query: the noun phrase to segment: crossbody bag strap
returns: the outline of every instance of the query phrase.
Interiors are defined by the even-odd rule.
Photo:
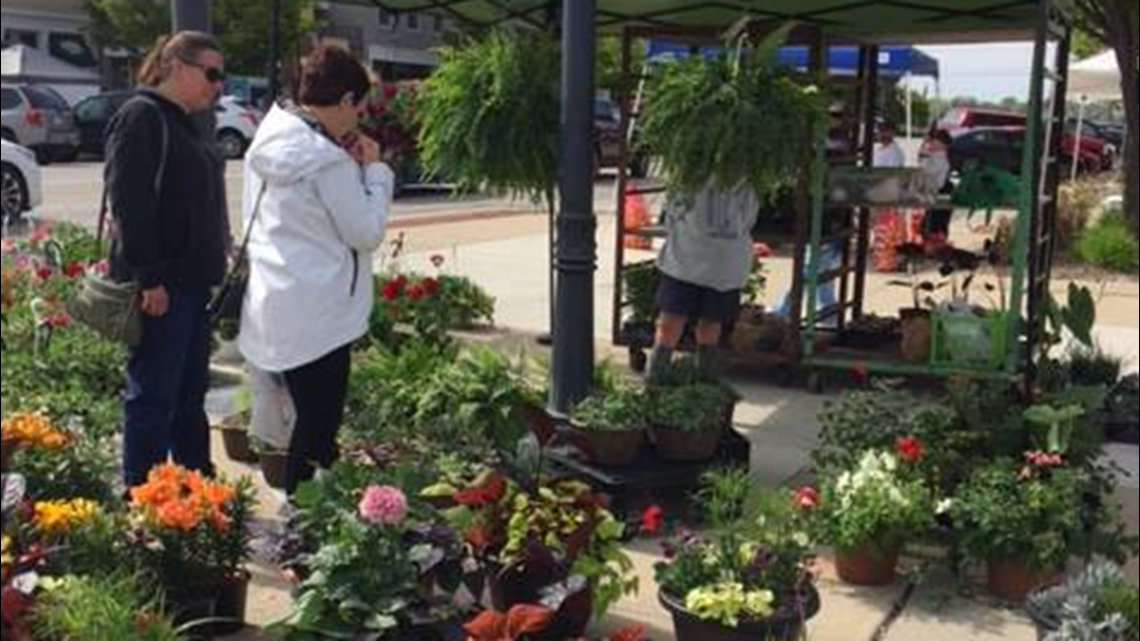
[[[254,207],[249,221],[247,224],[243,239],[232,271],[236,271],[248,258],[248,248],[254,227],[260,215],[262,202],[268,189],[268,182],[263,181],[262,185],[255,200]]]

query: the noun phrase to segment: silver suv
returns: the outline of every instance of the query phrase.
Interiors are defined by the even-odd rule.
[[[54,161],[69,162],[75,159],[79,152],[80,136],[70,105],[55,91],[47,87],[32,85],[13,85],[3,84],[2,89],[2,138],[33,150],[42,165]]]

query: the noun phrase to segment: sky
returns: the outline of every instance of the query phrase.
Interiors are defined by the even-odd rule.
[[[923,46],[918,48],[940,61],[941,70],[941,94],[942,98],[973,97],[983,101],[998,102],[1007,97],[1014,97],[1023,100],[1027,99],[1033,44],[1029,43],[1002,43],[979,45]],[[919,92],[928,87],[931,98],[935,96],[933,81],[916,80],[915,87]]]

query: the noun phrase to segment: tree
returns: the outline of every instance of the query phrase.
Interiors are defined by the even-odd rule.
[[[1121,87],[1127,122],[1127,152],[1125,160],[1125,209],[1135,233],[1140,226],[1140,192],[1140,157],[1137,153],[1137,144],[1140,140],[1140,88],[1137,63],[1140,52],[1140,5],[1134,0],[1077,0],[1079,27],[1108,46],[1115,52],[1121,73]]]
[[[268,0],[211,0],[211,13],[215,32],[227,57],[227,70],[236,75],[263,75],[268,65],[271,4]],[[149,48],[160,35],[169,33],[171,21],[169,0],[89,0],[88,7],[92,25],[91,29],[92,37],[100,47],[124,48],[141,51]],[[313,27],[308,17],[312,0],[283,0],[282,31],[282,51],[292,51],[302,36]]]

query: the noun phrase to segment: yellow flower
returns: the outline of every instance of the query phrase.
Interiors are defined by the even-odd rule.
[[[87,524],[94,520],[100,513],[99,505],[91,501],[80,499],[69,501],[57,501],[37,502],[34,507],[33,525],[41,533],[47,535],[56,535],[68,532],[75,526]]]
[[[14,555],[12,554],[14,546],[13,541],[9,536],[5,535],[0,538],[0,566],[11,566],[15,561]]]
[[[39,413],[16,413],[0,422],[0,440],[10,447],[18,447],[22,445],[28,445],[47,449],[56,450],[66,446],[68,439],[66,434],[54,429],[51,420]]]

